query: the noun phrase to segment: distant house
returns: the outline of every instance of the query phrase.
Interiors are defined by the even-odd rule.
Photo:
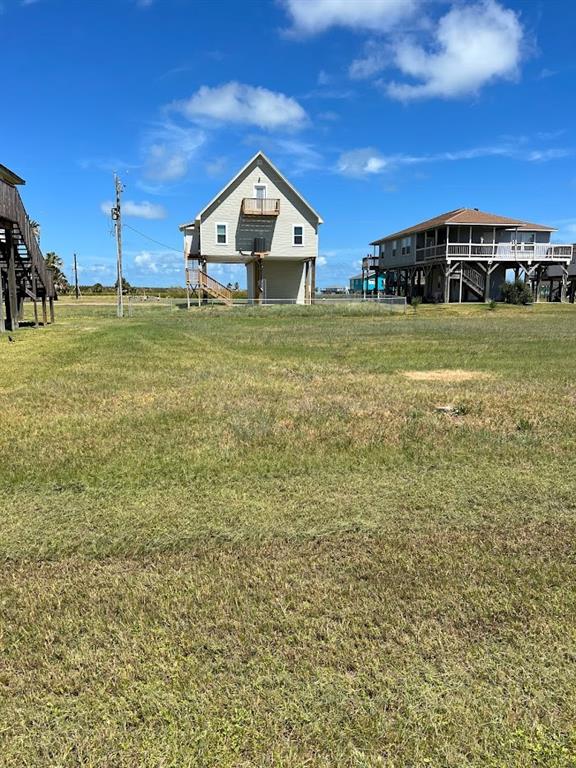
[[[335,285],[331,286],[328,286],[320,290],[323,295],[335,295],[346,294],[346,288],[342,286]]]
[[[242,264],[246,266],[248,299],[259,302],[282,301],[293,303],[310,303],[315,293],[315,271],[318,252],[318,232],[322,218],[262,152],[258,152],[234,177],[196,216],[192,221],[179,227],[184,235],[184,248],[187,288],[201,294],[226,301],[231,298],[230,291],[208,275],[208,264]]]
[[[363,272],[373,271],[384,276],[387,292],[410,297],[418,295],[429,301],[450,302],[484,301],[500,298],[507,271],[512,270],[529,282],[537,297],[541,281],[546,280],[549,267],[558,267],[561,277],[561,295],[565,298],[568,284],[568,267],[573,255],[573,245],[551,243],[551,236],[555,228],[468,208],[459,208],[406,228],[372,242],[374,253],[363,260]]]
[[[361,273],[350,278],[349,281],[349,292],[353,294],[372,294],[375,292],[384,293],[385,289],[385,282],[383,274],[378,275],[376,281],[376,276],[374,272],[369,272],[367,273]]]
[[[542,280],[547,287],[547,297],[548,301],[561,301],[563,296],[564,268],[561,266],[551,266],[547,268],[545,273],[542,277]],[[568,280],[567,297],[570,302],[574,303],[576,299],[576,246],[573,245],[574,254],[571,262],[568,266],[567,282]]]

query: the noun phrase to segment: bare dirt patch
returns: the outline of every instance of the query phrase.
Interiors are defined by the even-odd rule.
[[[491,373],[458,369],[437,369],[439,370],[419,371],[406,371],[402,372],[405,377],[411,380],[420,381],[433,381],[458,382],[472,380],[488,379],[493,378]]]

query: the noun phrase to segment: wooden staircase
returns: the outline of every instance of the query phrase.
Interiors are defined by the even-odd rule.
[[[467,288],[474,292],[479,297],[483,299],[484,298],[484,294],[486,282],[486,278],[484,274],[475,268],[469,265],[467,265],[462,267],[462,279]]]
[[[24,297],[31,299],[35,305],[35,317],[37,318],[36,301],[41,300],[43,304],[44,319],[46,323],[46,299],[54,300],[55,294],[51,269],[46,264],[17,188],[0,179],[0,313],[5,294],[6,298],[6,324],[9,330],[18,327],[18,317],[21,313]]]
[[[204,294],[229,306],[233,304],[233,294],[228,288],[210,276],[205,272],[198,268],[188,270],[188,283],[191,289],[197,292],[199,296]]]

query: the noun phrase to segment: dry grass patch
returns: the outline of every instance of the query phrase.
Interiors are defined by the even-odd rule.
[[[493,374],[487,372],[457,369],[439,369],[441,370],[418,371],[403,371],[402,374],[410,380],[419,381],[434,381],[455,383],[473,380],[485,380],[493,378]]]

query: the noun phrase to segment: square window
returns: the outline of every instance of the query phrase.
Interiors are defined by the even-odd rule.
[[[293,245],[299,246],[303,245],[303,226],[295,225],[293,229]]]
[[[227,244],[227,224],[217,224],[216,226],[217,244],[223,244],[223,245]]]

